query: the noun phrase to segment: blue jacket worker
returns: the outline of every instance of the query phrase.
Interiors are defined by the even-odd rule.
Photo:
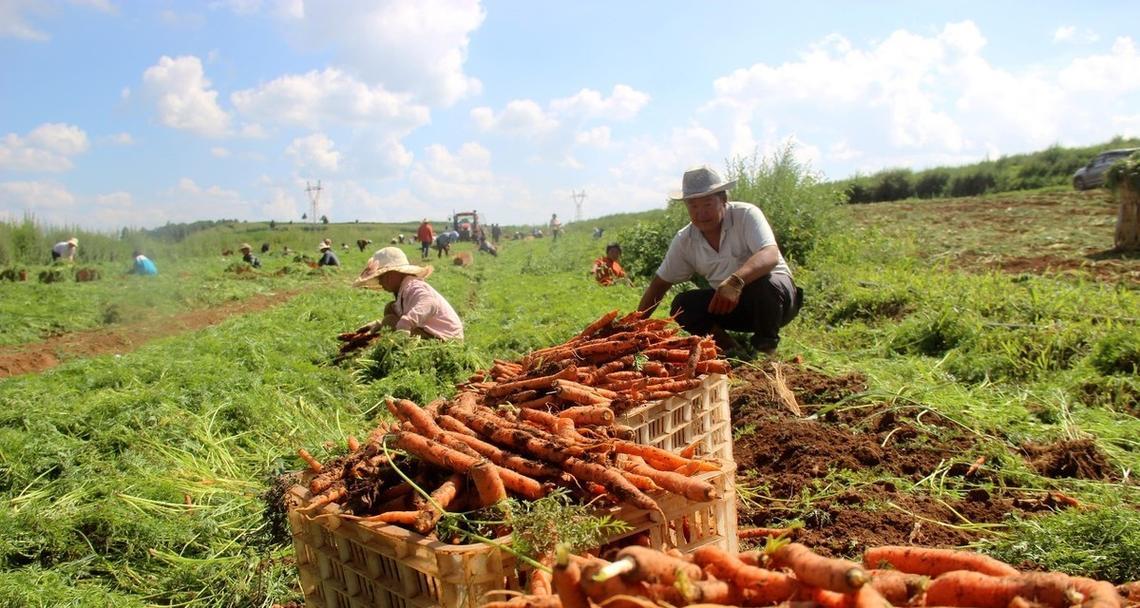
[[[153,261],[148,258],[139,250],[135,250],[133,254],[133,264],[129,274],[134,274],[144,276],[154,276],[158,274],[157,268]]]

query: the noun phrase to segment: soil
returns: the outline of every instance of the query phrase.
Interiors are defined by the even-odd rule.
[[[1030,466],[1040,474],[1052,478],[1073,478],[1095,480],[1106,480],[1114,477],[1114,470],[1104,452],[1100,450],[1093,439],[1082,439],[1078,440],[1062,441],[1046,444],[1028,443],[1022,446]]]
[[[1092,256],[1075,258],[1052,255],[1044,255],[1021,257],[1004,257],[982,256],[967,252],[958,256],[958,261],[963,267],[993,269],[1012,274],[1058,275],[1063,274],[1087,274],[1099,281],[1119,283],[1140,283],[1140,266],[1128,260],[1096,259]]]
[[[60,364],[63,360],[131,352],[152,340],[208,327],[219,323],[232,316],[264,310],[287,301],[300,292],[290,291],[255,296],[215,307],[190,311],[182,314],[160,317],[110,328],[69,333],[52,337],[44,341],[17,346],[13,351],[0,354],[0,378],[44,371]]]
[[[734,456],[738,464],[738,482],[747,486],[759,486],[766,497],[738,504],[739,527],[776,526],[798,518],[806,523],[798,538],[825,554],[854,556],[868,546],[888,544],[919,544],[938,547],[957,547],[980,536],[963,524],[1000,522],[1010,511],[1046,509],[1057,505],[1018,496],[995,496],[979,488],[968,492],[965,499],[903,492],[890,481],[861,482],[825,487],[821,480],[833,471],[870,472],[877,476],[918,481],[934,473],[949,460],[971,454],[975,438],[934,415],[915,408],[889,408],[883,405],[837,408],[826,407],[865,389],[865,381],[858,373],[832,377],[792,363],[781,363],[784,380],[798,400],[804,417],[796,417],[779,397],[771,382],[774,370],[769,362],[766,376],[758,371],[744,371],[730,396],[735,430]],[[965,474],[968,466],[951,467],[939,483],[951,484]]]

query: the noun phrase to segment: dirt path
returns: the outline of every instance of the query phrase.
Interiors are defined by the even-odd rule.
[[[232,316],[264,310],[290,300],[302,291],[295,290],[256,295],[242,300],[214,307],[189,311],[181,314],[160,317],[110,328],[76,332],[54,337],[44,341],[15,346],[12,351],[0,354],[0,378],[44,371],[60,364],[61,360],[131,352],[153,340],[215,325]]]

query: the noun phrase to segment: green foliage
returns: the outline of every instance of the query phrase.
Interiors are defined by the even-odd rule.
[[[847,202],[853,204],[902,200],[913,196],[925,199],[951,196],[960,197],[1034,189],[1051,186],[1068,186],[1074,172],[1098,154],[1111,149],[1140,146],[1140,140],[1117,138],[1101,144],[1076,148],[1067,148],[1056,145],[1038,152],[1006,156],[996,159],[955,167],[939,167],[912,172],[908,169],[886,169],[870,175],[858,175],[835,183],[846,195]]]
[[[1031,519],[1016,518],[1011,524],[1007,537],[985,542],[986,552],[1004,561],[1016,564],[1027,560],[1046,569],[1121,583],[1140,578],[1140,513],[1131,507],[1121,507],[1067,512]]]
[[[926,356],[942,356],[977,333],[979,329],[978,322],[966,319],[960,310],[946,308],[939,310],[919,313],[907,319],[898,328],[892,337],[890,347],[895,352],[905,354],[918,354]]]
[[[1106,186],[1115,193],[1119,193],[1124,188],[1130,189],[1134,196],[1140,196],[1140,152],[1136,152],[1125,159],[1118,161],[1111,166],[1106,174]]]
[[[841,231],[838,210],[844,196],[840,189],[823,183],[819,175],[795,159],[794,146],[790,143],[769,157],[738,158],[729,163],[726,178],[737,182],[730,194],[731,200],[753,203],[761,209],[773,230],[783,254],[794,263],[804,263],[816,249]],[[636,276],[651,277],[663,258],[673,237],[689,220],[683,201],[671,201],[667,206],[664,216],[652,223],[640,224],[619,234],[623,249],[623,264]]]
[[[1092,353],[1090,358],[1092,366],[1101,373],[1107,375],[1133,375],[1140,374],[1140,329],[1135,324],[1102,336],[1093,346]]]
[[[375,390],[420,403],[426,403],[438,397],[452,395],[456,384],[464,381],[478,369],[488,368],[489,361],[467,343],[416,338],[401,332],[385,332],[367,354],[357,359],[359,378],[374,381]]]

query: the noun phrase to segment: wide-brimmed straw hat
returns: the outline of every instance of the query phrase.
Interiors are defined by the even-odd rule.
[[[701,197],[731,189],[735,185],[736,180],[725,182],[717,172],[707,165],[690,168],[684,173],[682,181],[682,190],[670,193],[671,198],[675,200],[683,200]]]
[[[79,243],[77,238],[73,237],[69,239],[68,239],[67,243],[75,247],[77,247]]]
[[[327,242],[321,242],[318,247],[319,251],[323,251],[327,249],[331,249],[331,245]]]
[[[242,243],[239,247],[239,250],[251,250],[252,252],[252,248],[250,244],[246,243]]]
[[[362,287],[379,290],[380,286],[375,279],[389,271],[393,271],[415,276],[421,279],[427,278],[433,271],[432,266],[419,266],[410,263],[404,251],[397,247],[385,247],[375,252],[370,259],[365,268],[353,283],[353,287]]]

